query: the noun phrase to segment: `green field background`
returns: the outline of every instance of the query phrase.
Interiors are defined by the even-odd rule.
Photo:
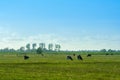
[[[93,53],[91,57],[87,57],[86,54],[81,54],[82,58],[83,56],[83,61],[79,60],[77,60],[77,57],[76,57],[79,53],[78,54],[76,51],[76,56],[71,55],[73,54],[63,53],[53,53],[47,54],[49,53],[44,53],[44,56],[43,56],[36,54],[33,53],[33,54],[28,53],[27,55],[30,57],[28,60],[24,60],[23,58],[24,54],[10,53],[0,53],[0,80],[120,80],[120,55],[99,55],[101,54],[94,55]],[[73,60],[74,61],[67,60],[66,57],[68,55],[72,56]]]

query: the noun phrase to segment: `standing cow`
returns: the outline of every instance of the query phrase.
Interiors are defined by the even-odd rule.
[[[29,58],[29,56],[24,55],[24,60],[30,59]]]
[[[91,57],[93,55],[89,54],[88,53],[87,57]]]
[[[83,60],[82,56],[80,55],[78,55],[77,58],[79,60]]]
[[[72,60],[74,59],[70,56],[67,56],[67,60]]]

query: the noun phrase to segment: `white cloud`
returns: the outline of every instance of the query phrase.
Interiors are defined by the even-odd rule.
[[[56,44],[60,44],[60,42],[61,42],[63,38],[56,36],[58,35],[52,34],[40,34],[36,35],[28,36],[27,37],[23,35],[23,36],[16,33],[15,32],[5,31],[1,29],[0,30],[0,38],[1,36],[0,43],[0,48],[4,48],[8,47],[9,48],[13,48],[17,49],[21,47],[22,46],[26,47],[24,46],[28,43],[32,44],[33,43],[38,43],[36,44],[42,43],[42,42],[47,44],[51,43]]]
[[[47,46],[50,43],[56,44],[60,44],[62,48],[62,50],[83,50],[88,49],[86,50],[91,49],[100,49],[105,48],[118,49],[119,47],[120,41],[120,37],[116,35],[111,37],[112,36],[103,36],[97,35],[99,36],[93,36],[81,35],[78,37],[79,36],[70,38],[67,37],[63,37],[55,34],[40,34],[28,36],[20,35],[19,34],[8,30],[0,27],[0,48],[6,48],[6,47],[18,49],[19,48],[22,46],[24,46],[28,43],[32,44],[33,43],[38,43],[36,44],[43,42],[44,44],[45,42]]]

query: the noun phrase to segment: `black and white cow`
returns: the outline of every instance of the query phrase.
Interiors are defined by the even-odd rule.
[[[87,57],[91,57],[93,55],[89,54],[88,53]]]
[[[70,56],[67,56],[67,60],[72,60],[74,59]]]
[[[29,59],[29,56],[26,56],[25,54],[24,59],[25,60]]]
[[[82,56],[80,55],[78,55],[77,58],[79,60],[83,60]]]

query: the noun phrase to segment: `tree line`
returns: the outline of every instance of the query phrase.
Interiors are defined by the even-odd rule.
[[[40,44],[35,43],[31,44],[30,43],[26,44],[25,46],[23,46],[16,50],[12,48],[12,49],[7,48],[1,49],[0,48],[0,52],[37,52],[35,51],[39,48],[41,48],[42,51],[60,51],[61,47],[61,45],[59,44],[54,44],[50,43],[47,45],[44,43],[38,43]],[[37,45],[38,45],[38,46],[37,47]]]
[[[11,53],[9,52],[25,53],[23,52],[27,53],[25,52],[32,53],[41,53],[41,50],[43,52],[47,52],[48,54],[48,52],[52,53],[50,52],[55,53],[53,52],[57,53],[56,52],[64,53],[68,54],[66,53],[72,54],[76,53],[74,54],[78,53],[79,54],[89,54],[87,53],[94,54],[108,54],[106,55],[112,54],[110,55],[116,54],[120,54],[120,50],[105,49],[97,50],[81,50],[75,51],[65,50],[61,50],[61,45],[59,44],[55,44],[49,43],[47,46],[45,43],[41,43],[37,44],[35,43],[31,44],[29,43],[27,44],[24,46],[23,46],[16,50],[15,49],[3,48],[5,49],[0,49],[0,52],[7,52]]]

